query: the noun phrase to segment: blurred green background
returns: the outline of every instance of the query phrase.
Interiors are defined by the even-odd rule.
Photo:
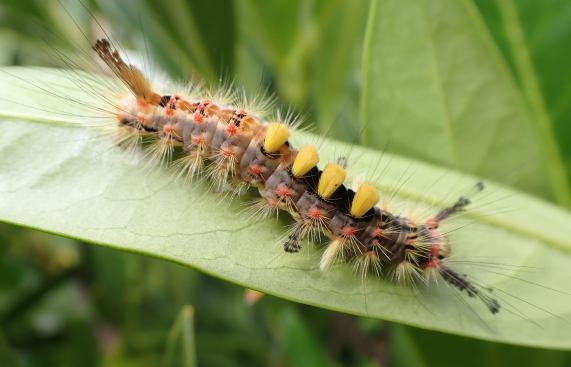
[[[200,366],[378,366],[505,366],[571,366],[571,353],[500,345],[326,311],[265,296],[253,303],[247,301],[256,295],[241,288],[164,261],[115,251],[8,225],[0,225],[0,366],[193,366],[196,360]],[[77,49],[90,49],[88,40],[102,33],[92,17],[94,13],[105,29],[126,48],[142,50],[173,78],[197,76],[211,83],[230,78],[252,95],[264,88],[277,96],[277,106],[295,106],[318,130],[352,142],[359,133],[359,102],[361,86],[361,58],[369,1],[342,0],[172,0],[165,3],[151,0],[85,0],[83,7],[77,0],[62,1],[64,8],[56,1],[28,0],[3,0],[0,6],[0,64],[65,66],[52,53],[56,48],[79,64],[91,65],[94,61],[77,56]],[[557,139],[567,163],[571,162],[570,126],[565,117],[570,114],[571,85],[566,67],[571,59],[571,6],[564,0],[535,1],[527,0],[514,3],[523,25],[550,114],[554,117]],[[517,80],[517,67],[505,39],[506,30],[498,10],[506,1],[480,0],[474,2]],[[83,35],[72,20],[80,24]]]

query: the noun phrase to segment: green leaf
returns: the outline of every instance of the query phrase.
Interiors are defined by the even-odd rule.
[[[332,362],[328,357],[318,339],[314,334],[314,330],[311,330],[308,324],[296,309],[290,308],[285,308],[279,312],[278,317],[282,341],[281,342],[284,348],[284,354],[287,358],[290,366],[294,367],[315,366],[331,366]]]
[[[325,132],[331,137],[346,141],[354,142],[359,133],[359,99],[361,91],[360,73],[361,56],[364,38],[368,5],[368,1],[337,0],[327,2],[327,6],[319,20],[320,37],[316,47],[311,56],[314,64],[311,76],[314,77],[311,97],[314,102],[317,121],[321,132]]]
[[[244,198],[230,202],[201,184],[185,184],[169,169],[145,167],[144,154],[126,152],[112,145],[110,136],[94,125],[104,120],[113,127],[113,119],[89,119],[83,102],[97,108],[105,102],[88,92],[109,84],[103,77],[44,69],[7,68],[0,75],[0,117],[0,220],[80,239],[126,251],[141,253],[173,261],[247,287],[288,299],[335,310],[495,341],[552,348],[571,349],[571,328],[568,321],[571,311],[568,306],[571,287],[571,216],[568,212],[513,190],[491,184],[463,217],[451,222],[449,228],[453,254],[459,261],[456,268],[482,283],[493,287],[504,308],[498,315],[491,315],[478,300],[468,299],[447,286],[412,289],[370,276],[364,281],[352,273],[349,265],[341,265],[324,274],[317,268],[320,254],[316,247],[306,246],[300,254],[284,254],[280,243],[287,221],[256,221],[243,212]],[[391,210],[408,215],[419,213],[430,214],[451,203],[475,183],[476,179],[422,163],[326,139],[322,146],[322,162],[351,151],[350,170],[353,176],[369,173],[379,187],[384,201]],[[319,139],[307,133],[298,133],[293,138],[294,145]]]
[[[122,26],[127,33],[137,36],[143,36],[138,40],[144,42],[144,48],[147,53],[151,52],[155,61],[164,67],[172,76],[181,77],[187,77],[197,74],[210,83],[217,81],[221,73],[229,72],[233,69],[234,49],[234,3],[223,0],[215,0],[206,2],[193,0],[171,0],[167,6],[159,2],[148,0],[142,2],[130,0],[119,2],[107,0],[97,0],[99,4],[109,18],[115,20],[115,24]],[[212,18],[216,18],[216,26],[212,25]]]
[[[480,341],[401,326],[397,326],[393,331],[392,350],[395,360],[395,366],[427,366],[454,367],[458,366],[469,367],[487,366],[491,367],[514,366],[531,366],[558,367],[568,366],[571,361],[571,356],[568,352],[514,346]],[[446,346],[444,353],[442,346]]]
[[[363,79],[364,83],[361,120],[367,145],[379,148],[387,147],[390,151],[511,184],[514,179],[509,172],[517,172],[517,187],[569,206],[571,202],[570,187],[562,159],[558,151],[552,128],[543,113],[527,106],[522,94],[484,25],[477,10],[469,0],[417,0],[404,3],[396,0],[374,0],[371,6],[363,62]]]
[[[239,22],[239,42],[236,72],[242,86],[257,82],[252,89],[258,92],[260,88],[259,79],[266,74],[270,74],[267,83],[273,82],[282,100],[305,114],[320,131],[347,141],[353,141],[358,134],[359,127],[358,120],[360,87],[359,78],[360,58],[364,33],[368,1],[335,0],[303,1],[284,1],[244,0],[236,3],[239,19],[249,19],[245,22]]]
[[[21,366],[18,359],[16,354],[9,344],[1,330],[0,331],[0,358],[6,366],[11,366],[16,367]]]
[[[403,327],[396,327],[391,334],[391,354],[393,357],[394,365],[398,367],[414,366],[425,367],[431,366],[430,365],[419,349],[419,343],[416,343],[409,333],[406,332],[410,329]],[[449,354],[447,346],[446,353],[441,353],[447,361]],[[470,355],[470,359],[474,358]]]
[[[526,100],[532,111],[544,124],[552,127],[558,142],[558,148],[565,161],[568,180],[571,180],[571,124],[568,123],[571,118],[571,74],[567,72],[571,57],[571,49],[567,47],[571,38],[571,3],[564,0],[552,0],[539,2],[531,0],[477,0],[476,4],[483,15],[488,27],[504,56],[509,62],[514,78],[518,80]]]
[[[38,65],[63,66],[67,64],[85,65],[85,59],[81,59],[77,54],[69,55],[68,50],[78,51],[79,46],[89,50],[91,45],[86,40],[91,34],[91,29],[83,29],[79,31],[77,24],[87,24],[92,21],[89,7],[78,1],[66,0],[48,2],[37,0],[23,1],[13,0],[5,0],[0,5],[0,27],[4,36],[9,43],[16,43],[16,47],[12,49],[5,44],[2,45],[2,52],[4,60],[8,65]]]
[[[180,311],[178,316],[169,333],[166,344],[166,349],[163,366],[168,367],[176,366],[195,367],[197,363],[195,344],[194,321],[194,308],[189,305],[184,305]]]
[[[299,0],[285,1],[244,0],[236,3],[238,19],[249,19],[245,22],[238,22],[240,43],[246,49],[243,53],[244,59],[237,62],[242,62],[242,70],[238,69],[239,74],[251,73],[253,54],[273,72],[277,88],[284,99],[298,107],[305,104],[308,97],[308,83],[311,79],[311,57],[315,56],[312,52],[319,34],[319,29],[317,23],[321,1],[315,2],[304,2]],[[260,73],[267,72],[261,69]]]

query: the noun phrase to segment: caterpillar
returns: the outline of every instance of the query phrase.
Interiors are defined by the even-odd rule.
[[[399,283],[409,284],[442,281],[468,296],[479,299],[492,314],[498,313],[502,307],[489,288],[482,286],[454,269],[447,261],[451,253],[451,246],[446,234],[439,229],[441,223],[463,211],[470,203],[470,198],[461,195],[452,205],[436,212],[426,220],[416,221],[406,216],[395,214],[378,204],[380,196],[373,183],[361,183],[353,190],[345,185],[347,173],[344,158],[321,167],[317,146],[307,145],[297,148],[290,143],[291,134],[295,133],[296,124],[284,119],[266,121],[251,110],[232,101],[228,103],[218,100],[212,92],[193,98],[183,94],[161,94],[154,90],[150,82],[138,68],[126,62],[107,38],[101,38],[93,45],[93,50],[130,92],[119,100],[114,113],[117,121],[115,139],[118,145],[131,147],[144,146],[151,160],[161,163],[172,162],[189,177],[204,177],[218,191],[227,191],[238,196],[248,188],[256,189],[261,199],[255,204],[258,212],[264,215],[278,211],[290,213],[294,223],[283,244],[283,250],[288,253],[296,253],[301,249],[303,241],[308,238],[316,242],[326,240],[319,266],[324,272],[336,263],[352,263],[356,272],[390,278]],[[478,183],[475,188],[479,191],[485,189],[483,183]]]

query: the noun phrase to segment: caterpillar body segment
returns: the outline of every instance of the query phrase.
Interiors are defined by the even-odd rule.
[[[446,235],[438,229],[441,222],[463,210],[471,201],[463,196],[450,207],[442,209],[426,222],[413,222],[409,218],[392,213],[378,205],[380,197],[373,185],[362,182],[355,191],[343,185],[346,178],[345,161],[327,164],[323,170],[318,168],[319,154],[314,146],[306,146],[298,150],[289,142],[292,127],[281,120],[268,123],[248,109],[218,102],[212,98],[193,100],[182,95],[160,94],[152,90],[149,83],[136,68],[125,63],[107,40],[99,40],[94,47],[100,57],[126,85],[133,94],[121,99],[117,113],[120,135],[118,142],[133,145],[146,138],[151,140],[149,151],[155,160],[162,162],[172,161],[175,147],[180,147],[181,155],[174,163],[189,177],[204,176],[211,180],[213,186],[219,189],[253,187],[259,191],[261,198],[257,205],[260,213],[269,213],[279,210],[287,211],[295,221],[284,245],[285,252],[298,252],[305,237],[315,242],[328,241],[320,262],[320,269],[325,270],[339,262],[352,262],[354,270],[364,277],[368,274],[391,275],[397,282],[410,283],[421,280],[441,279],[471,297],[479,298],[492,313],[497,313],[501,306],[490,294],[490,290],[476,285],[464,276],[457,273],[445,263],[451,251]]]
[[[189,178],[192,178],[203,175],[205,170],[205,162],[210,155],[213,140],[217,130],[219,119],[219,107],[208,100],[204,100],[191,103],[177,97],[177,101],[174,107],[180,113],[192,114],[192,119],[193,123],[187,123],[183,124],[182,134],[183,142],[183,150],[185,153],[176,164],[179,166],[181,174]],[[163,100],[167,98],[163,97]]]
[[[297,203],[303,194],[308,190],[314,192],[317,186],[319,175],[319,170],[317,166],[319,158],[316,148],[312,146],[305,146],[301,150],[297,151],[290,149],[289,158],[276,167],[268,178],[263,186],[259,187],[260,194],[269,206],[289,212],[294,219],[299,219]],[[299,242],[302,237],[302,232],[294,230],[288,242],[292,241]],[[293,247],[286,244],[284,247],[288,252],[295,252],[299,250],[299,243],[296,243]],[[290,146],[286,142],[284,145]]]
[[[280,164],[284,164],[287,168],[291,164],[292,150],[287,140],[289,137],[289,132],[285,124],[277,123],[271,123],[267,127],[263,126],[257,132],[240,163],[240,176],[241,180],[251,186],[262,187],[267,180],[275,171]],[[287,196],[287,191],[282,194]]]

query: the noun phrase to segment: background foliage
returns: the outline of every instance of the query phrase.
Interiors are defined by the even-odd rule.
[[[267,85],[277,95],[279,104],[294,106],[322,131],[351,142],[358,140],[368,145],[509,182],[565,206],[570,206],[568,181],[571,173],[570,82],[566,68],[570,60],[571,5],[564,0],[536,1],[489,0],[465,1],[374,1],[326,0],[304,1],[225,1],[173,0],[167,8],[152,0],[90,1],[85,3],[124,44],[146,50],[172,76],[188,75],[188,69],[212,82],[221,75],[230,76],[252,93]],[[101,365],[120,366],[191,365],[191,338],[195,340],[199,365],[378,365],[445,365],[472,364],[567,365],[571,358],[568,353],[492,344],[334,313],[267,297],[252,306],[244,302],[244,290],[178,266],[153,259],[80,244],[76,242],[5,225],[0,228],[0,359],[19,365]],[[86,42],[57,2],[7,0],[0,7],[0,63],[53,65],[58,62],[45,53],[45,43],[71,51]],[[434,152],[424,145],[418,128],[443,136],[442,130],[460,128],[446,140],[460,146],[475,133],[482,134],[479,117],[530,121],[523,132],[509,125],[485,147],[470,147],[462,154]],[[490,115],[478,105],[477,90],[460,91],[453,83],[468,84],[464,78],[481,81],[481,93],[519,102],[518,109]],[[535,184],[520,171],[515,179],[499,169],[518,161],[547,167]],[[397,98],[410,79],[425,81],[429,93],[418,96],[422,103],[411,106]],[[465,112],[439,110],[439,99],[464,98],[470,105]],[[64,6],[81,25],[93,23],[84,7],[72,0]],[[374,135],[362,136],[361,129],[379,115],[383,121],[403,121],[398,125],[375,125]],[[428,33],[431,37],[410,49],[406,40]],[[466,62],[460,65],[450,62],[459,49],[467,53]],[[496,158],[500,168],[480,164]],[[95,26],[85,32],[100,32]],[[438,125],[447,118],[449,126]]]

